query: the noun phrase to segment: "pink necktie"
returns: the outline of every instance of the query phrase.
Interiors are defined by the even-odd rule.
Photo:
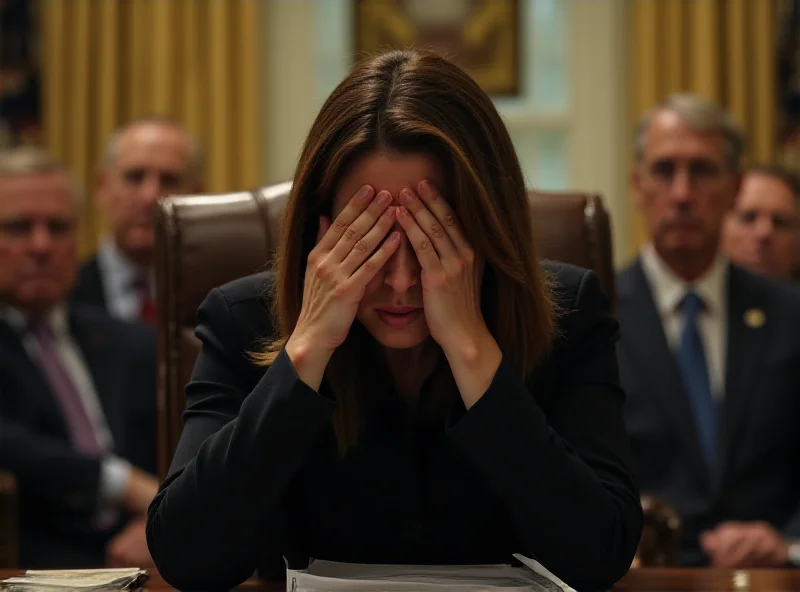
[[[54,332],[45,322],[40,322],[31,326],[31,331],[39,346],[39,363],[45,374],[48,382],[57,399],[68,427],[70,438],[75,449],[85,455],[99,458],[106,452],[100,444],[86,409],[76,387],[58,355]]]

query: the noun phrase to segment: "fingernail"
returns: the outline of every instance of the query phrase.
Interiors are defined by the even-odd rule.
[[[364,186],[359,190],[358,194],[358,198],[364,201],[368,201],[372,197],[373,191],[370,186]]]
[[[432,187],[429,181],[425,180],[420,182],[418,186],[418,190],[423,197],[430,197],[432,193]]]
[[[378,195],[378,201],[379,205],[384,206],[389,204],[392,198],[390,193],[389,193],[385,191],[381,191]]]
[[[400,192],[400,196],[406,205],[411,205],[413,202],[413,195],[410,190],[406,189],[404,189]]]
[[[390,236],[389,239],[390,241],[395,242],[399,241],[400,237],[400,233],[397,231],[393,231]]]
[[[401,218],[407,215],[407,211],[405,207],[400,206],[396,208],[396,213],[398,218]]]
[[[384,215],[388,218],[394,218],[396,211],[396,206],[389,206],[384,213]]]

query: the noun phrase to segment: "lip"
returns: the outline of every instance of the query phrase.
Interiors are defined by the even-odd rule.
[[[393,314],[406,314],[416,310],[421,309],[419,307],[409,306],[387,306],[385,307],[381,307],[377,310]]]
[[[376,314],[381,321],[389,327],[397,329],[407,327],[416,321],[423,314],[423,309],[418,307],[386,307],[384,308],[376,309]]]

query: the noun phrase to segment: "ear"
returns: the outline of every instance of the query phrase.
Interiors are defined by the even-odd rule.
[[[643,205],[641,185],[642,183],[642,178],[639,165],[635,163],[632,167],[629,176],[629,184],[634,204],[637,208],[641,208]]]
[[[742,186],[744,176],[742,172],[738,171],[731,174],[730,187],[725,204],[725,211],[730,213],[734,208],[740,191]]]

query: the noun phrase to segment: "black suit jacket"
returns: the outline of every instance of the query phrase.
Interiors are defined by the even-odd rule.
[[[108,311],[108,304],[106,298],[103,279],[97,256],[95,255],[84,263],[79,271],[76,284],[70,299],[72,303],[89,305],[104,310]]]
[[[683,562],[693,565],[707,562],[699,550],[697,535],[725,520],[767,521],[788,535],[800,536],[800,329],[800,297],[795,290],[731,265],[727,281],[728,307],[726,377],[719,426],[719,465],[711,472],[705,468],[689,404],[642,266],[639,261],[618,275],[619,317],[622,335],[619,345],[621,380],[628,396],[625,413],[643,493],[655,494],[676,508],[683,520]],[[760,310],[766,319],[762,327],[749,326],[744,317],[749,310]]]
[[[91,526],[91,519],[96,511],[101,462],[83,456],[72,449],[57,400],[39,369],[29,357],[17,332],[0,320],[0,469],[10,470],[17,478],[20,491],[20,516],[21,562],[24,567],[54,567],[103,566],[104,547],[110,533],[97,533]],[[69,315],[70,331],[82,354],[90,372],[115,444],[114,453],[154,475],[156,465],[156,431],[155,408],[156,376],[155,336],[151,328],[118,321],[93,308],[72,306]]]
[[[558,302],[563,309],[559,324],[560,334],[551,356],[524,382],[504,359],[487,393],[467,412],[459,397],[445,416],[422,420],[397,398],[387,397],[356,447],[343,458],[338,455],[330,421],[335,399],[323,383],[319,394],[300,381],[284,351],[269,370],[252,365],[245,353],[259,347],[258,339],[272,334],[267,303],[258,300],[273,279],[266,274],[245,278],[212,291],[200,309],[197,334],[203,343],[187,393],[186,424],[168,476],[148,513],[148,542],[162,577],[178,588],[230,588],[250,576],[254,569],[282,563],[281,556],[302,567],[309,557],[356,562],[472,564],[512,561],[512,552],[531,554],[564,580],[585,588],[608,587],[627,571],[639,541],[642,520],[638,489],[630,467],[630,450],[622,415],[624,392],[619,388],[615,345],[618,329],[594,273],[553,264]]]

